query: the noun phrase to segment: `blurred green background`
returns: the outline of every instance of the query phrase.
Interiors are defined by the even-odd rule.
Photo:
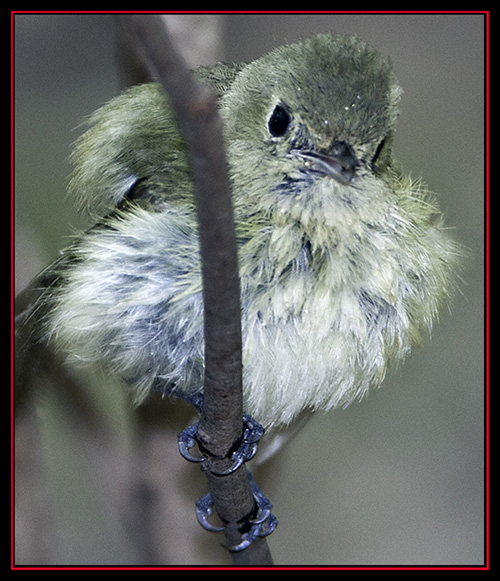
[[[191,62],[249,61],[282,44],[322,31],[358,35],[390,57],[404,91],[394,155],[414,177],[422,175],[438,200],[456,239],[469,249],[459,294],[434,330],[430,343],[414,352],[405,365],[363,401],[329,414],[317,414],[262,478],[265,491],[273,503],[281,525],[268,541],[277,565],[481,565],[484,558],[484,149],[485,21],[480,14],[318,15],[229,15],[190,17],[212,20],[217,36],[210,51],[202,51]],[[59,422],[51,396],[39,396],[27,423],[17,429],[16,564],[131,564],[148,561],[163,564],[228,564],[219,536],[203,532],[181,534],[178,524],[195,519],[192,505],[205,486],[197,467],[180,465],[175,452],[175,435],[164,435],[164,426],[141,423],[115,396],[110,396],[114,439],[127,441],[127,470],[136,475],[138,455],[150,474],[167,462],[160,475],[151,478],[148,490],[163,495],[163,479],[182,471],[184,480],[196,483],[179,515],[169,514],[173,501],[166,500],[166,537],[141,552],[131,549],[145,524],[140,521],[125,525],[109,499],[117,490],[113,483],[123,464],[107,446],[100,456],[98,441],[91,459],[82,454],[82,442],[71,440],[71,422]],[[19,290],[68,243],[69,237],[87,224],[65,195],[69,153],[82,119],[122,89],[125,82],[118,72],[115,18],[111,15],[17,15],[14,20],[16,286]],[[152,437],[146,442],[137,432],[143,429]],[[156,401],[157,411],[167,404]]]

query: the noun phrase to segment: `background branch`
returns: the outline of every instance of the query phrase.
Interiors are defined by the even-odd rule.
[[[221,120],[218,114],[215,93],[195,80],[172,45],[161,17],[149,15],[122,16],[124,23],[134,35],[149,67],[164,89],[177,119],[180,131],[188,147],[188,155],[192,170],[198,218],[203,282],[205,329],[205,367],[204,400],[198,431],[198,438],[209,456],[211,468],[220,473],[231,466],[230,451],[242,434],[241,317],[237,251],[233,220],[231,199]],[[254,501],[246,470],[242,468],[228,476],[220,477],[206,471],[209,488],[216,510],[225,528],[226,543],[230,546],[240,544],[243,532],[241,526],[253,513]],[[233,562],[240,564],[272,564],[265,539],[258,539],[245,551],[233,554]]]

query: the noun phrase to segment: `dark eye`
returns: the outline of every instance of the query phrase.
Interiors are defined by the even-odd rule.
[[[270,133],[275,137],[280,137],[284,135],[288,129],[290,125],[291,121],[291,117],[289,113],[280,105],[276,105],[269,119],[268,125]]]

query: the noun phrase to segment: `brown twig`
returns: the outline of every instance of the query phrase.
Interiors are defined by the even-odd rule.
[[[125,26],[133,33],[148,66],[165,90],[187,147],[192,171],[198,217],[205,315],[205,366],[204,399],[197,437],[208,457],[209,469],[205,471],[214,506],[223,524],[227,546],[237,546],[254,511],[254,500],[246,469],[240,468],[230,475],[220,476],[213,473],[228,470],[231,464],[230,452],[242,434],[241,317],[237,251],[233,220],[231,199],[221,120],[218,114],[215,94],[207,87],[196,81],[173,46],[160,17],[151,15],[122,16]],[[233,563],[243,565],[270,565],[272,561],[265,539],[259,538],[246,549],[233,554]]]

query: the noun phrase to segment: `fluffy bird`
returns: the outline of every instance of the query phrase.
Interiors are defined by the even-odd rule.
[[[244,409],[266,428],[287,425],[305,410],[327,410],[347,405],[381,383],[389,366],[401,362],[430,327],[454,285],[458,248],[448,235],[435,200],[423,183],[405,176],[392,157],[392,145],[401,91],[389,62],[358,38],[324,34],[276,49],[250,64],[219,64],[198,69],[195,76],[217,90],[224,127],[239,257],[242,314]],[[49,343],[73,361],[96,366],[132,387],[138,404],[153,390],[186,398],[202,390],[204,367],[203,309],[197,223],[186,149],[161,86],[150,83],[130,88],[93,114],[71,157],[74,168],[69,187],[79,206],[93,217],[96,224],[76,240],[38,279],[39,293],[20,317],[21,326],[29,326],[31,343]]]

